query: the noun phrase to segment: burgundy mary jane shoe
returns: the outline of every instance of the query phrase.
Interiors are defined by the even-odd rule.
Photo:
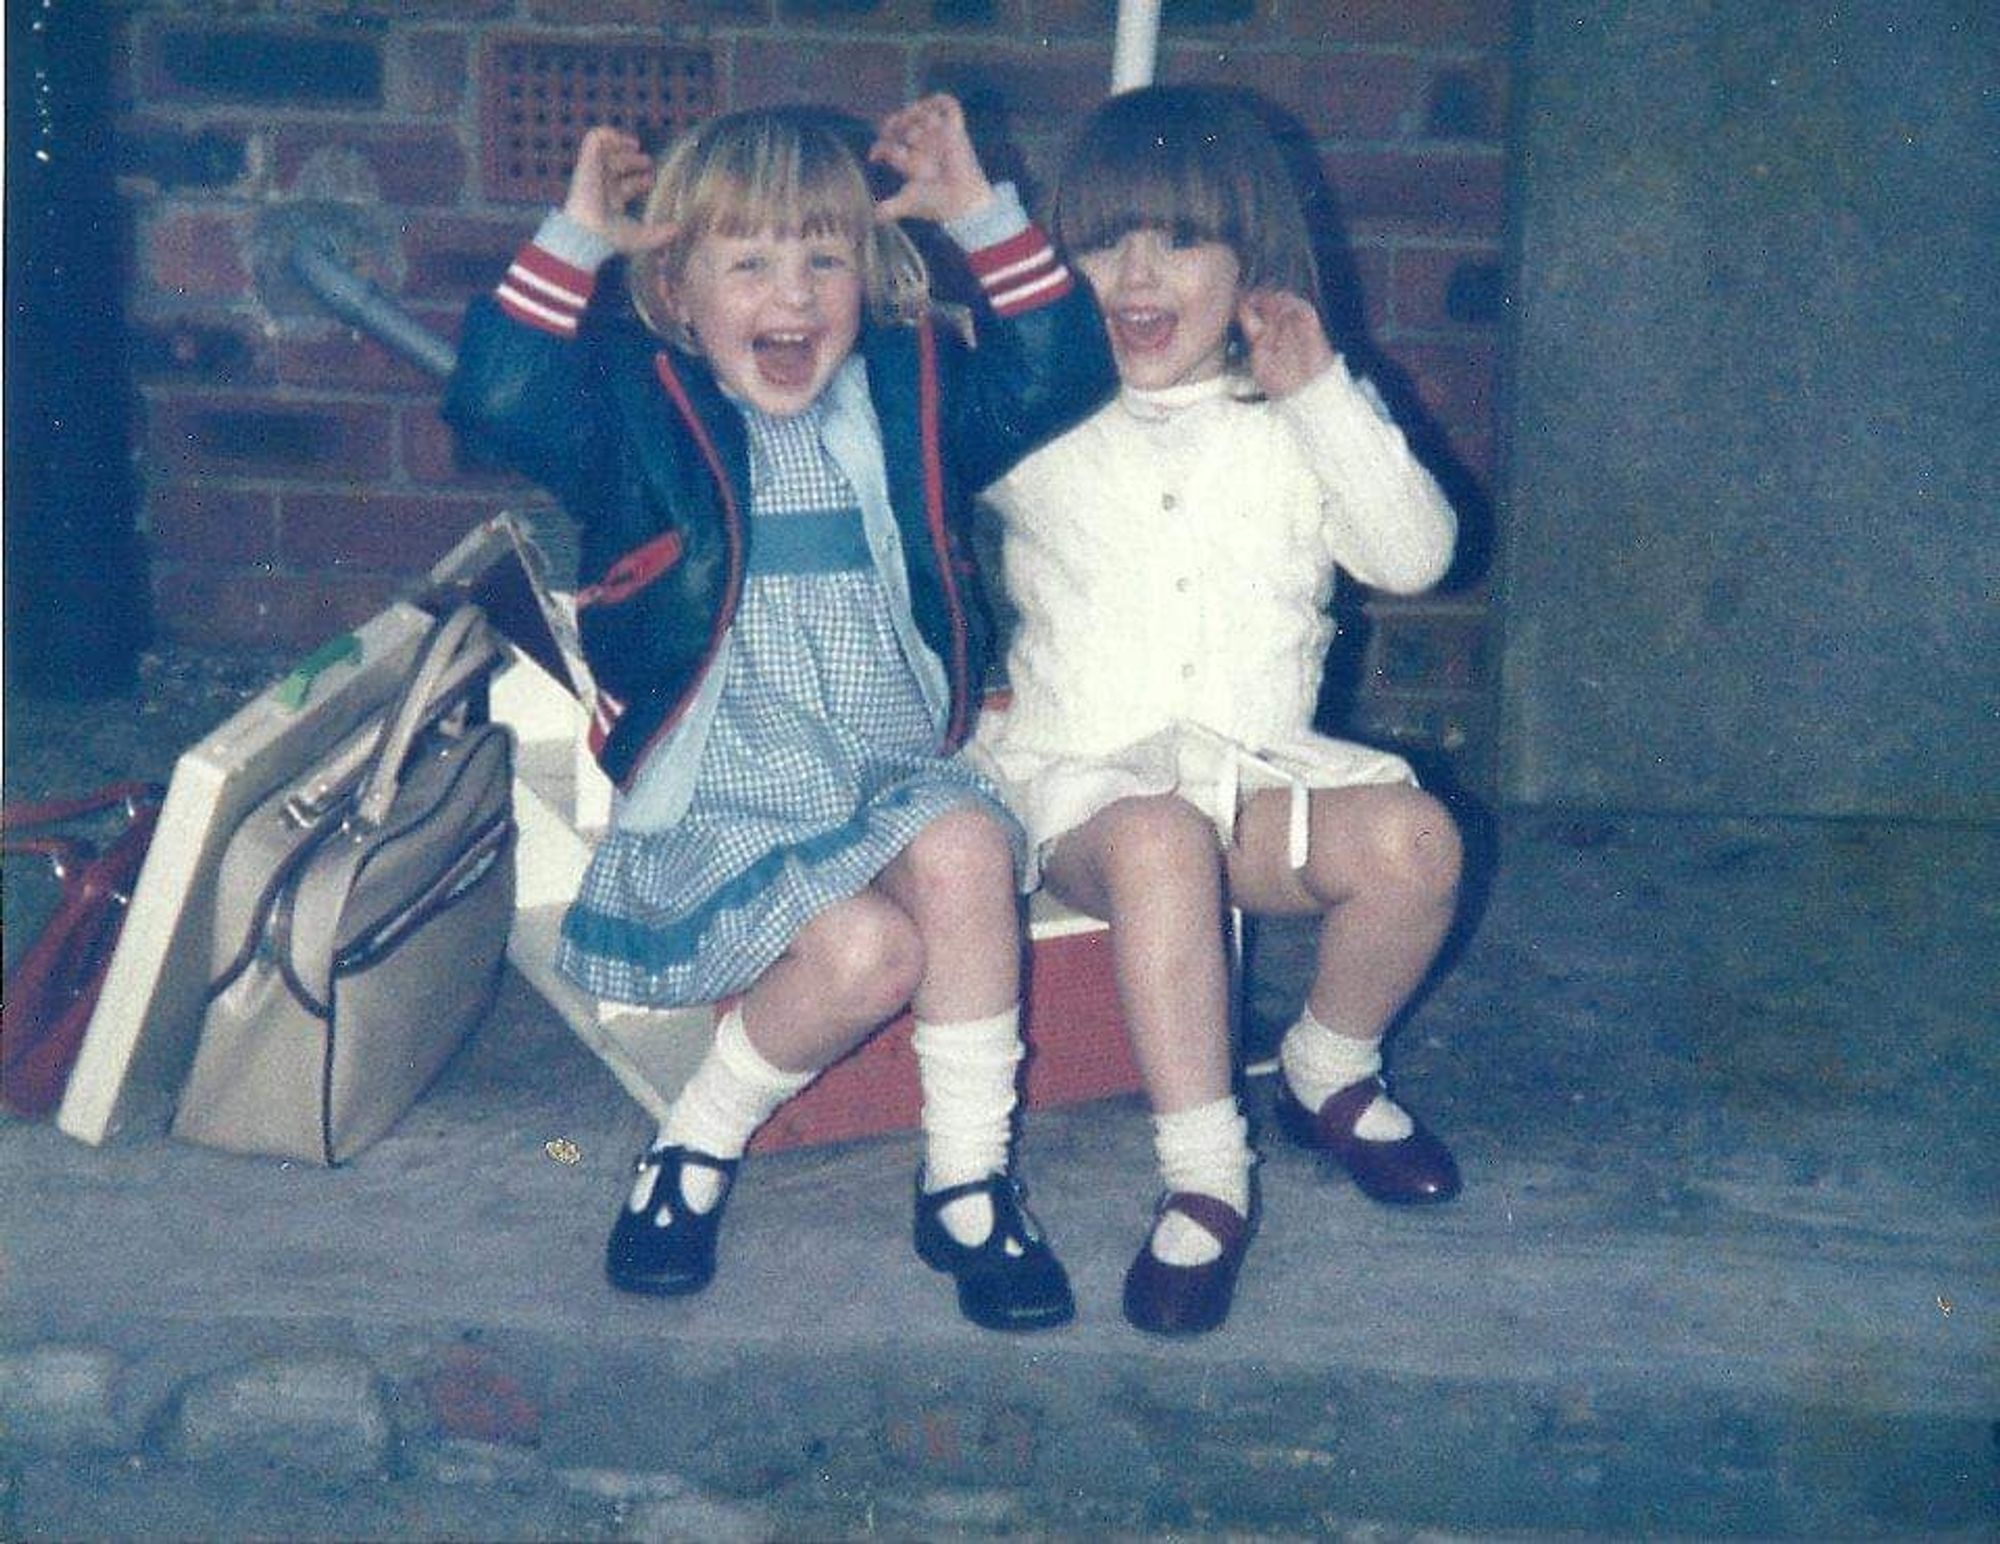
[[[1124,1278],[1123,1309],[1127,1321],[1140,1331],[1163,1336],[1192,1336],[1219,1328],[1230,1312],[1236,1280],[1253,1231],[1253,1222],[1216,1197],[1190,1192],[1175,1192],[1162,1198],[1155,1219],[1169,1211],[1179,1211],[1219,1241],[1222,1251],[1216,1259],[1193,1267],[1168,1264],[1152,1252],[1152,1229]]]
[[[1460,1175],[1450,1151],[1418,1121],[1408,1136],[1396,1141],[1371,1141],[1356,1137],[1354,1129],[1365,1109],[1386,1090],[1378,1078],[1365,1079],[1331,1095],[1314,1115],[1301,1104],[1280,1074],[1275,1111],[1279,1123],[1295,1141],[1336,1161],[1366,1195],[1381,1203],[1396,1205],[1434,1204],[1450,1200],[1460,1191]]]

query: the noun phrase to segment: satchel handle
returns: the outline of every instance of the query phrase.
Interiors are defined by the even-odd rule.
[[[480,608],[467,604],[456,609],[433,629],[387,719],[383,734],[357,793],[354,820],[366,828],[380,827],[392,807],[410,748],[419,734],[486,672],[494,655]]]

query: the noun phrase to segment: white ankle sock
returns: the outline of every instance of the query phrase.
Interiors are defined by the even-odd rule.
[[[930,1193],[1004,1172],[1016,1101],[1016,1072],[1023,1055],[1018,1006],[987,1018],[944,1023],[917,1020],[912,1038],[923,1096],[922,1123],[925,1135],[924,1188]],[[985,1194],[957,1198],[939,1211],[940,1222],[958,1243],[971,1247],[985,1240],[994,1225],[991,1201]]]
[[[1318,1021],[1308,1006],[1282,1040],[1279,1053],[1282,1071],[1294,1095],[1307,1110],[1316,1112],[1332,1094],[1379,1073],[1381,1066],[1380,1039],[1364,1040],[1338,1033]],[[1409,1115],[1387,1095],[1380,1095],[1369,1104],[1355,1124],[1355,1135],[1366,1141],[1397,1141],[1409,1136],[1414,1127]]]
[[[1152,1116],[1156,1153],[1167,1192],[1189,1191],[1215,1197],[1247,1217],[1253,1155],[1247,1142],[1247,1124],[1233,1097],[1228,1096],[1199,1107]],[[1221,1243],[1196,1222],[1175,1211],[1162,1215],[1151,1236],[1150,1252],[1169,1265],[1187,1266],[1203,1265],[1221,1254]]]
[[[791,1073],[769,1063],[747,1038],[740,1007],[733,1007],[720,1020],[711,1049],[684,1088],[658,1132],[658,1144],[685,1146],[720,1159],[740,1158],[752,1134],[783,1103],[811,1082],[816,1073]],[[724,1177],[704,1167],[684,1169],[682,1182],[683,1200],[695,1212],[707,1212],[722,1197]]]

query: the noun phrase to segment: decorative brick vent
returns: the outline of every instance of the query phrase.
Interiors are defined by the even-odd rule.
[[[576,147],[586,129],[601,122],[632,130],[651,149],[715,112],[713,59],[706,49],[636,46],[630,42],[570,43],[538,39],[500,39],[490,43],[483,61],[481,97],[485,147],[485,193],[496,202],[557,203],[563,194]]]

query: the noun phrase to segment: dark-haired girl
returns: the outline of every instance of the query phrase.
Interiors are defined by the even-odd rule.
[[[1380,1082],[1380,1041],[1431,965],[1453,913],[1461,854],[1455,823],[1397,756],[1313,733],[1314,702],[1332,629],[1328,607],[1337,570],[1395,594],[1422,590],[1444,573],[1457,535],[1453,512],[1368,383],[1354,377],[1330,344],[1315,306],[1316,268],[1299,200],[1274,137],[1242,98],[1208,88],[1157,87],[1113,97],[1090,118],[1062,173],[1051,221],[1058,241],[1096,292],[1123,387],[1118,399],[1014,469],[989,495],[1003,516],[1006,583],[1022,617],[1007,660],[1013,705],[982,727],[978,748],[1025,827],[1045,882],[1063,899],[1108,921],[1122,1005],[1153,1116],[1163,1195],[1124,1285],[1124,1313],[1139,1329],[1175,1335],[1222,1324],[1254,1225],[1253,1156],[1231,1082],[1223,902],[1253,914],[1320,916],[1317,969],[1302,1015],[1282,1039],[1280,1112],[1302,1141],[1335,1157],[1371,1197],[1394,1204],[1446,1200],[1459,1186],[1453,1159]]]

